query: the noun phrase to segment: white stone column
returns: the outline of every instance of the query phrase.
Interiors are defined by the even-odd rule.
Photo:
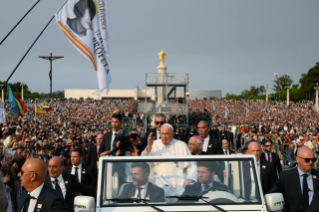
[[[266,105],[268,105],[268,89],[269,87],[267,82],[266,87]]]
[[[316,103],[315,108],[316,106],[316,110],[317,112],[319,108],[318,107],[318,91],[319,89],[318,82],[317,82],[315,87],[314,88],[316,91]]]
[[[288,86],[286,86],[287,92],[287,106],[289,106],[289,91],[290,87]]]
[[[158,101],[156,102],[160,103],[164,101],[164,98],[166,94],[166,86],[165,88],[166,81],[167,79],[166,74],[167,76],[166,72],[167,68],[165,65],[160,65],[157,67],[158,71],[158,75],[157,75],[158,77],[157,82],[158,80],[158,84],[163,85],[164,85],[164,86],[158,87],[157,91],[158,95]]]
[[[21,86],[21,100],[24,101],[24,85],[22,81]]]

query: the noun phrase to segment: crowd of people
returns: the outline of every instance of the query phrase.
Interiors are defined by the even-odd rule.
[[[252,148],[258,149],[261,155],[256,155],[257,160],[272,162],[277,178],[281,174],[283,165],[291,166],[301,160],[298,154],[307,153],[307,159],[310,154],[308,148],[313,154],[310,159],[317,158],[319,154],[319,120],[312,101],[292,102],[287,107],[286,102],[270,102],[251,100],[188,100],[189,111],[187,127],[180,125],[171,117],[167,117],[163,114],[158,114],[153,117],[147,117],[144,112],[138,112],[137,102],[133,100],[114,100],[96,101],[88,100],[82,101],[69,100],[51,102],[52,114],[36,116],[34,110],[33,102],[27,105],[28,111],[24,117],[18,117],[12,116],[7,107],[5,123],[0,123],[0,167],[8,204],[8,211],[21,211],[21,199],[25,197],[25,189],[31,194],[32,189],[41,182],[48,186],[44,186],[48,193],[52,189],[57,190],[61,198],[65,200],[65,205],[58,199],[60,206],[56,211],[74,211],[73,206],[74,196],[81,194],[95,197],[96,191],[98,169],[97,160],[104,155],[125,156],[156,155],[163,150],[163,146],[171,145],[176,146],[179,151],[176,155],[207,155],[243,153],[249,153],[253,152]],[[155,127],[150,129],[140,127],[146,117]],[[277,181],[268,183],[263,193],[268,193]],[[281,184],[277,190],[283,192],[285,186]],[[185,179],[184,187],[193,181]],[[25,182],[32,182],[33,177],[36,183],[32,186]],[[32,164],[37,164],[38,171],[34,171]],[[125,117],[130,117],[130,123],[125,123]],[[311,169],[316,161],[311,159]],[[25,176],[26,170],[32,173]],[[312,187],[314,195],[317,188]],[[220,172],[220,179],[224,176]],[[65,182],[71,185],[66,187]],[[179,116],[174,116],[176,121]]]

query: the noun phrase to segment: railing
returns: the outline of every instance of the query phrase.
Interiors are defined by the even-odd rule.
[[[188,83],[188,74],[157,74],[150,73],[146,74],[146,84],[149,85],[159,84],[176,85],[187,85]]]

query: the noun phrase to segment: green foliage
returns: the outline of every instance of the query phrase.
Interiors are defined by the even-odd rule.
[[[225,97],[225,99],[239,99],[239,96],[235,95],[236,94],[231,94],[227,93]]]
[[[265,93],[266,91],[265,86],[261,85],[258,89],[259,93],[259,95]]]
[[[307,74],[303,73],[302,75],[301,73],[301,77],[299,81],[301,86],[300,87],[300,92],[304,95],[304,99],[306,94],[311,94],[311,95],[315,93],[315,92],[314,88],[317,82],[319,82],[319,63],[317,63],[316,66],[315,66],[310,69],[309,70]]]
[[[294,84],[293,83],[292,88],[297,88],[298,89],[299,88],[299,84]]]
[[[286,86],[291,86],[293,82],[293,81],[289,75],[285,74],[281,76],[280,75],[279,79],[281,83],[283,89],[285,90],[286,88]],[[275,81],[274,79],[274,84],[275,82],[273,90],[277,92],[281,91],[281,88],[279,83],[277,79]]]

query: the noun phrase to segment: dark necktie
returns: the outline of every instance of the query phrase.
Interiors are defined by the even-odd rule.
[[[54,182],[55,184],[55,189],[62,198],[64,198],[63,195],[62,189],[61,188],[59,184],[59,180],[57,179],[56,178]]]
[[[144,188],[140,187],[136,187],[138,190],[137,198],[141,199],[141,190]]]
[[[227,155],[227,150],[224,150],[224,154]]]
[[[206,191],[210,186],[208,184],[204,184],[204,191]]]
[[[37,199],[34,197],[30,196],[30,194],[27,194],[24,204],[22,212],[28,212],[29,207],[30,203],[30,200],[33,199]]]
[[[270,154],[268,154],[268,161],[270,161]]]
[[[75,167],[75,175],[78,182],[81,183],[79,179],[78,171],[78,167]]]
[[[303,205],[303,211],[307,211],[307,210],[309,207],[309,202],[308,187],[307,180],[308,174],[303,174],[303,191],[302,195]]]

